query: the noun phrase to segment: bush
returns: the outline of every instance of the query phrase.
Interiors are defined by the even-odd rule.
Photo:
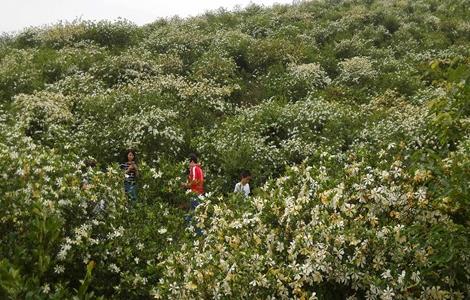
[[[33,50],[11,50],[6,56],[2,58],[0,65],[0,98],[3,101],[8,101],[15,95],[21,93],[31,93],[35,90],[41,88],[43,85],[41,73],[34,65],[34,57],[37,51]]]
[[[61,94],[41,91],[32,95],[20,94],[14,98],[14,107],[17,111],[17,115],[21,115],[21,121],[17,123],[22,127],[26,135],[32,137],[36,140],[48,143],[58,144],[64,141],[66,127],[72,123],[73,119],[71,111],[72,102],[71,99]]]
[[[209,44],[209,40],[207,35],[197,29],[197,25],[191,22],[183,23],[175,19],[167,24],[155,28],[142,43],[145,48],[156,54],[176,54],[183,58],[184,65],[187,66],[192,64],[205,50]]]
[[[216,50],[212,51],[213,52],[208,52],[201,56],[199,60],[192,65],[192,76],[195,81],[211,80],[220,85],[228,85],[238,83],[240,80],[238,76],[237,68],[236,64],[232,58],[227,57],[227,55]]]
[[[117,56],[109,56],[99,63],[90,68],[89,72],[104,82],[110,87],[119,84],[125,84],[137,79],[146,79],[161,74],[160,66],[157,61],[153,59],[151,53],[142,49],[132,48]]]
[[[76,20],[72,22],[59,23],[45,29],[40,36],[41,41],[45,46],[57,49],[67,46],[71,46],[76,42],[85,40],[93,42],[100,46],[106,47],[118,50],[135,45],[140,37],[140,29],[132,23],[126,20],[118,20],[114,22],[104,21],[94,22]]]
[[[363,84],[371,81],[376,78],[377,72],[374,67],[372,61],[366,57],[353,57],[353,58],[345,60],[339,63],[340,67],[341,73],[338,80],[347,84]]]
[[[289,169],[285,175],[265,185],[258,196],[242,204],[234,197],[222,202],[209,202],[198,208],[198,223],[205,233],[203,240],[186,244],[183,252],[173,253],[162,265],[164,276],[157,286],[155,293],[156,298],[230,297],[289,298],[332,298],[336,296],[397,298],[416,297],[427,298],[436,293],[458,298],[463,298],[462,291],[469,289],[464,279],[470,272],[465,262],[468,258],[468,234],[463,234],[465,228],[450,221],[445,214],[438,213],[425,204],[431,196],[423,194],[423,184],[413,183],[396,160],[383,169],[368,168],[361,164],[344,165],[343,176],[349,177],[340,183],[334,179],[338,174],[330,171],[320,162],[317,167],[294,167]],[[439,273],[459,280],[450,284],[430,271],[432,267],[439,269]],[[438,241],[445,237],[452,239],[451,247]],[[403,172],[391,174],[397,168]]]
[[[468,4],[463,0],[338,1],[308,1],[266,8],[255,5],[229,12],[222,10],[187,19],[162,19],[140,28],[126,21],[63,23],[0,36],[0,299],[144,299],[150,297],[168,299],[247,299],[468,299],[470,294],[469,241],[469,89]],[[180,186],[187,181],[189,152],[197,152],[205,175],[205,195],[198,198],[201,204],[194,210],[187,210],[193,195]],[[123,189],[124,171],[117,165],[127,160],[126,148],[134,147],[138,154],[137,202],[131,204]],[[250,197],[231,193],[243,169],[252,171]]]
[[[26,298],[32,295],[53,298],[80,296],[89,298],[98,295],[140,298],[148,295],[148,290],[159,281],[159,271],[154,267],[164,256],[164,251],[185,235],[178,231],[184,218],[180,213],[163,202],[161,198],[147,198],[145,184],[149,168],[142,164],[142,192],[135,207],[129,207],[123,192],[121,171],[113,167],[104,172],[98,168],[86,169],[76,155],[63,156],[36,144],[31,139],[23,137],[16,131],[9,130],[0,146],[1,166],[3,171],[14,175],[0,189],[0,200],[3,210],[0,220],[0,231],[2,238],[0,250],[5,256],[0,263],[0,292],[1,296]],[[81,184],[85,175],[90,183],[85,187]]]
[[[339,105],[327,103],[321,99],[309,98],[292,104],[284,104],[274,101],[264,103],[256,107],[252,107],[229,119],[219,126],[201,136],[197,141],[197,150],[201,153],[208,168],[215,178],[214,182],[217,187],[223,191],[230,191],[238,178],[241,170],[246,169],[250,170],[253,175],[253,182],[255,186],[259,186],[269,178],[279,177],[288,163],[299,163],[306,159],[315,159],[323,150],[334,151],[340,151],[353,140],[352,130],[360,126],[356,124],[359,117],[346,107]],[[328,139],[323,138],[324,133],[329,135]]]

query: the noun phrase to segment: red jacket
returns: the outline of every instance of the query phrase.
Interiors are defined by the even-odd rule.
[[[195,166],[190,168],[190,173],[188,179],[190,186],[191,191],[199,195],[203,194],[204,192],[204,175],[202,170],[200,166],[199,165],[195,165]]]

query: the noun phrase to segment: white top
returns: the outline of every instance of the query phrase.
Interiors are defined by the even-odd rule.
[[[236,193],[239,192],[243,192],[245,196],[248,196],[250,193],[250,188],[249,183],[242,185],[241,182],[238,182],[235,186],[234,192]]]

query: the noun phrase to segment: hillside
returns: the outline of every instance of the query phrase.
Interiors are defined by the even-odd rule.
[[[160,19],[141,28],[127,21],[62,23],[0,36],[0,299],[347,299],[470,299],[470,100],[470,4],[464,0],[321,0],[269,7],[251,6],[235,11],[217,10],[189,19]],[[189,225],[184,219],[191,196],[179,186],[186,179],[189,153],[197,153],[205,174],[205,194]],[[125,161],[129,147],[138,151],[137,204],[130,204],[123,187],[124,174],[119,165]],[[232,192],[242,170],[250,170],[252,194],[248,199]]]

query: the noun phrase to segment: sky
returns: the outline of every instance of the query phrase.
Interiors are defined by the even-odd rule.
[[[133,22],[138,25],[141,25],[152,22],[161,17],[171,17],[177,15],[181,17],[195,16],[203,13],[209,10],[214,10],[222,7],[229,10],[234,9],[238,5],[243,8],[251,3],[255,3],[261,5],[270,6],[275,3],[288,4],[294,2],[290,0],[185,0],[65,0],[0,0],[0,32],[6,32],[11,33],[20,31],[27,27],[55,24],[60,21],[72,21],[77,19],[88,20],[116,20],[119,18],[123,18]]]

